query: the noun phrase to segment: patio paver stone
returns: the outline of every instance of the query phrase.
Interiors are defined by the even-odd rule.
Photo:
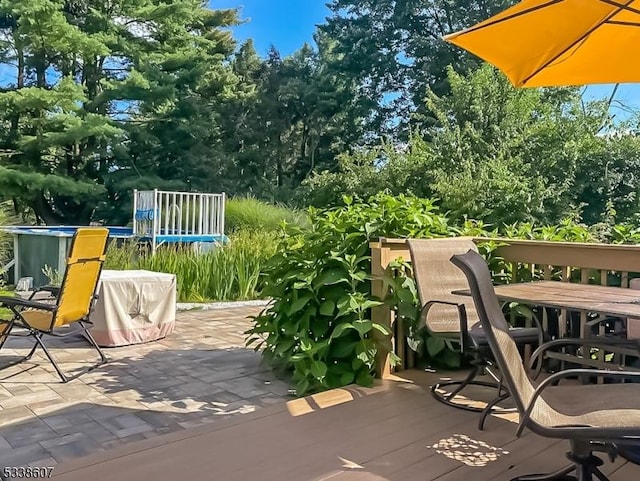
[[[243,334],[250,326],[249,316],[257,314],[263,307],[242,307],[222,310],[178,312],[175,333],[164,339],[147,344],[104,349],[111,362],[66,384],[61,383],[40,350],[29,362],[0,371],[0,466],[44,466],[144,439],[245,414],[287,399],[290,386],[277,378],[262,364],[260,355],[245,347]],[[91,351],[83,338],[63,341],[51,338],[48,343],[64,370],[71,371],[84,368],[94,361],[95,352]],[[7,359],[26,353],[30,346],[24,339],[10,339],[0,354],[0,365]]]

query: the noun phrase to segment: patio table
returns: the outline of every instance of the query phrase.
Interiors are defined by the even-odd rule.
[[[493,286],[498,299],[503,302],[513,302],[549,308],[587,313],[594,313],[601,317],[611,316],[623,318],[640,318],[640,290],[618,287],[573,283],[557,281],[534,281],[527,282]],[[630,347],[614,346],[606,350],[619,354],[640,356],[640,339],[635,349]],[[607,365],[601,360],[585,359],[581,357],[579,363],[601,368]],[[566,361],[576,360],[576,357],[565,353],[555,353],[549,352],[547,356]],[[582,319],[581,334],[586,334],[586,319]],[[463,295],[471,295],[469,290],[454,292]],[[559,330],[561,337],[565,337],[566,333],[563,328]]]

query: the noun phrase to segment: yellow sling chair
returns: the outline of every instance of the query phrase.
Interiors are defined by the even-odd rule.
[[[59,289],[52,290],[56,295],[55,303],[41,302],[14,297],[0,297],[0,305],[9,308],[14,316],[7,320],[0,320],[0,351],[10,334],[16,336],[31,336],[36,340],[32,350],[24,357],[0,367],[2,369],[21,363],[31,358],[39,345],[42,349],[64,383],[107,362],[107,358],[88,331],[91,323],[88,319],[96,294],[96,289],[105,257],[108,234],[108,228],[78,228],[73,238],[62,283]],[[71,334],[75,335],[79,332],[83,333],[92,346],[96,348],[100,356],[99,363],[73,376],[66,376],[61,370],[44,343],[42,338],[45,334],[60,337],[64,337]],[[59,328],[77,322],[81,330],[69,330],[65,332],[58,332]],[[22,328],[27,331],[11,334],[14,327]]]

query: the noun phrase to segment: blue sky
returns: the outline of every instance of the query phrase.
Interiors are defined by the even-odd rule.
[[[240,8],[240,18],[248,21],[244,24],[234,28],[234,37],[241,42],[249,38],[253,39],[257,52],[264,57],[271,46],[275,46],[283,56],[287,56],[301,47],[305,41],[311,43],[316,25],[323,23],[330,12],[326,6],[326,0],[210,0],[209,4],[213,8]]]
[[[611,113],[616,115],[617,120],[622,120],[629,117],[629,113],[627,108],[632,108],[640,111],[640,84],[621,84],[616,93],[614,104],[612,104]],[[590,85],[585,88],[583,96],[584,100],[590,100],[602,98],[609,98],[615,85]]]

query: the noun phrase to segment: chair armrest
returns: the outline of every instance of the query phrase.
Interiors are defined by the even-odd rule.
[[[532,354],[529,365],[529,369],[533,369],[533,366],[537,358],[544,354],[548,350],[559,347],[570,346],[574,346],[597,347],[605,349],[608,347],[619,346],[631,346],[636,347],[640,356],[640,340],[616,339],[601,340],[599,339],[589,339],[567,338],[565,339],[556,339],[545,343],[539,346]]]
[[[12,297],[0,296],[0,304],[11,308],[20,307],[24,307],[45,310],[49,311],[53,311],[57,309],[57,305],[49,303],[43,303],[31,300],[19,298],[20,297]]]
[[[467,347],[468,337],[468,325],[467,321],[466,308],[464,304],[449,301],[433,300],[426,303],[421,310],[421,318],[426,320],[426,316],[429,310],[436,304],[452,306],[457,308],[458,310],[460,326],[460,333],[461,337],[460,340],[463,353]]]
[[[520,438],[526,424],[529,420],[536,402],[546,388],[553,383],[562,379],[577,376],[588,376],[613,377],[619,378],[621,377],[640,378],[640,372],[636,371],[614,371],[595,369],[568,369],[570,370],[559,371],[551,375],[538,385],[533,394],[529,403],[521,417],[516,434]]]

